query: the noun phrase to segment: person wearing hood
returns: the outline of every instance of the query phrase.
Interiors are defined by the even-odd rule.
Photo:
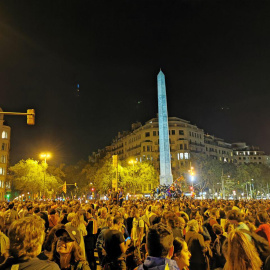
[[[136,270],[179,270],[176,261],[170,259],[174,253],[173,238],[173,234],[171,230],[167,226],[160,223],[157,223],[149,228],[146,239],[146,250],[148,255],[144,263],[139,266]]]

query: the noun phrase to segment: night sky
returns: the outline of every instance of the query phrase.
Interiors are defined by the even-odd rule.
[[[71,164],[83,159],[96,150],[110,144],[119,131],[129,130],[132,123],[136,121],[144,122],[157,115],[157,86],[156,77],[161,67],[166,77],[168,108],[169,116],[175,116],[190,121],[210,134],[223,138],[228,142],[243,141],[259,147],[270,154],[270,108],[269,104],[270,92],[270,1],[208,0],[94,0],[0,0],[0,106],[5,111],[25,112],[29,108],[36,109],[36,126],[27,126],[25,116],[5,116],[6,122],[12,128],[11,147],[11,165],[25,158],[38,159],[39,152],[50,151],[54,155],[49,163],[56,164],[62,163]]]

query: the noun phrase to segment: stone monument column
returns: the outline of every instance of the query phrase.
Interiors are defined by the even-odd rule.
[[[173,179],[171,169],[171,158],[170,151],[169,132],[168,117],[167,106],[166,91],[165,80],[165,76],[161,69],[157,77],[158,87],[158,110],[159,132],[159,141],[160,163],[160,185],[172,185]]]

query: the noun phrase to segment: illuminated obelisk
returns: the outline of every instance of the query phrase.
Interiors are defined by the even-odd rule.
[[[173,179],[171,169],[171,157],[170,153],[169,130],[168,121],[167,102],[166,95],[165,76],[161,70],[160,71],[157,77],[158,87],[158,110],[159,132],[159,141],[160,163],[160,185],[172,185]]]

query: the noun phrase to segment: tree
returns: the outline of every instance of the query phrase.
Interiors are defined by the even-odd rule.
[[[94,184],[98,192],[105,194],[110,187],[111,189],[112,181],[112,180],[115,176],[116,170],[112,165],[112,160],[110,155],[107,155],[107,156],[100,160],[99,160],[98,164],[98,168],[95,174],[94,181],[93,185]]]
[[[42,193],[44,188],[46,192],[58,186],[58,182],[56,177],[46,172],[47,167],[48,165],[44,162],[40,164],[38,161],[31,159],[22,160],[13,166],[9,168],[11,173],[12,187],[13,191],[18,191],[24,193],[30,192],[33,197],[33,194]],[[44,174],[46,174],[46,180],[44,184]]]
[[[150,184],[154,187],[158,185],[158,175],[156,170],[153,165],[148,162],[138,162],[133,165],[129,165],[127,160],[126,160],[124,161],[123,162],[123,166],[121,166],[120,171],[120,178],[119,184],[124,187],[130,192],[135,194],[138,190],[141,192],[144,185],[146,185]]]
[[[195,186],[202,192],[207,188],[211,189],[213,195],[221,186],[222,166],[222,162],[219,161],[206,156],[202,154],[203,155],[197,155],[193,158],[192,163],[192,164],[195,168],[196,176],[196,182]]]

